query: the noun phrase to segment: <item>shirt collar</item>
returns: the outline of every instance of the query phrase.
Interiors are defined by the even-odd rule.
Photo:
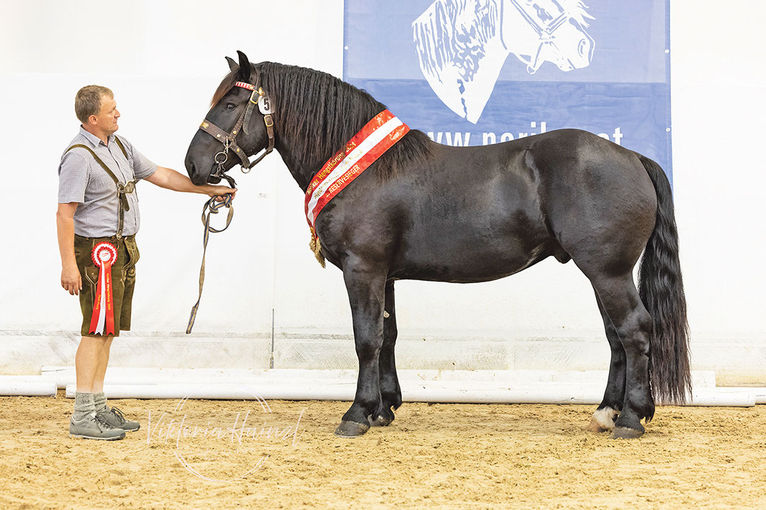
[[[97,136],[87,131],[81,124],[80,129],[80,134],[84,136],[92,145],[93,147],[97,147],[100,145],[105,145]],[[113,134],[108,137],[107,142],[112,143],[113,142],[115,135]]]

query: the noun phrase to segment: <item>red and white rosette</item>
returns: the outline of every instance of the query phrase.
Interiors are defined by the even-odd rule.
[[[113,335],[115,332],[114,321],[114,311],[113,288],[111,274],[111,269],[117,258],[117,250],[115,246],[107,242],[97,244],[93,249],[92,254],[92,260],[99,268],[99,277],[94,301],[92,318],[89,332],[104,335]]]

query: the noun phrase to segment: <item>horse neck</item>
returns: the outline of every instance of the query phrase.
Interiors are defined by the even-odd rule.
[[[305,191],[313,177],[330,158],[373,117],[385,107],[366,93],[326,73],[299,67],[270,63],[261,63],[256,66],[267,93],[272,94],[276,109],[274,117],[275,147],[301,189]]]
[[[299,156],[305,153],[305,140],[291,140],[288,135],[280,135],[278,128],[275,131],[275,149],[280,155],[283,161],[296,182],[304,193],[305,193],[312,178],[325,162],[323,161],[317,161],[312,164],[301,163],[302,158]]]

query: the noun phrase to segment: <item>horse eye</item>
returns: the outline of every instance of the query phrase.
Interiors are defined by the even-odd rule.
[[[226,103],[225,107],[226,107],[227,110],[232,110],[236,108],[236,105],[233,103]]]

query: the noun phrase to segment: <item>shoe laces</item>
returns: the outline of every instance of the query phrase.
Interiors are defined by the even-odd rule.
[[[126,421],[122,412],[119,408],[115,407],[111,407],[111,413],[117,417],[120,423],[120,424],[124,424]]]
[[[110,429],[115,428],[110,424],[108,423],[104,417],[98,414],[96,414],[95,419],[96,424],[100,426],[99,427],[102,431],[106,429]]]

